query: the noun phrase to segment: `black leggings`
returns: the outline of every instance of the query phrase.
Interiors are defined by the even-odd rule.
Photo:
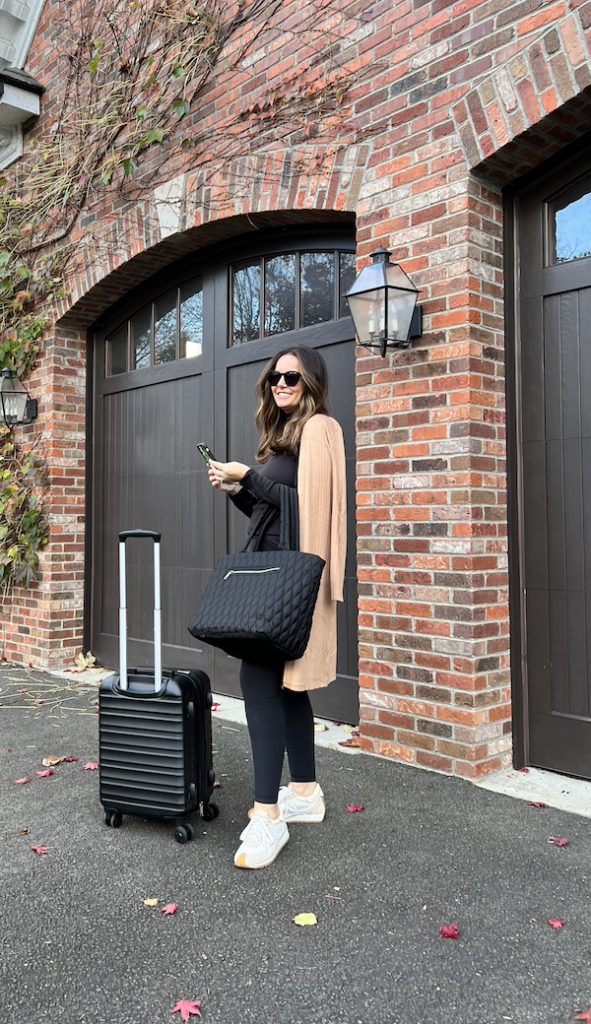
[[[315,782],[314,731],[313,715],[307,691],[288,690],[282,686],[283,666],[269,667],[242,661],[240,672],[240,679],[252,749],[255,787],[255,802],[267,804],[276,804],[285,752],[287,748],[291,780],[297,783]]]

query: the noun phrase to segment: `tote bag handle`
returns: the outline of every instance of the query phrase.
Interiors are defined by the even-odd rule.
[[[280,505],[279,510],[274,506],[270,506],[251,535],[247,539],[244,545],[240,550],[242,552],[259,550],[260,544],[265,530],[271,522],[275,520],[279,511],[280,523],[280,531],[279,550],[299,550],[299,514],[297,489],[285,485],[280,485]]]

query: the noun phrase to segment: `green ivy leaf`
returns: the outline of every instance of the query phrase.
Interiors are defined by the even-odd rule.
[[[176,113],[179,120],[189,112],[190,106],[189,101],[180,97],[176,97],[173,101],[171,107],[173,113]]]
[[[185,74],[184,68],[180,65],[175,65],[171,72],[171,76],[174,80],[178,78]]]
[[[131,178],[139,166],[133,157],[128,157],[123,160],[123,165],[124,173],[125,177]]]

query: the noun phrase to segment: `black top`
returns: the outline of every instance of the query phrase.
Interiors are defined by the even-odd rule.
[[[271,505],[277,509],[277,515],[267,526],[264,533],[265,548],[278,548],[280,536],[279,516],[280,494],[279,484],[295,488],[297,484],[297,458],[286,453],[282,453],[273,456],[259,468],[249,470],[240,482],[242,489],[230,497],[235,506],[252,519],[250,534]]]

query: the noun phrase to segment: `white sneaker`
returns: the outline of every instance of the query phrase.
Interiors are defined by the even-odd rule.
[[[296,794],[290,785],[280,788],[278,796],[278,801],[281,819],[286,822],[320,822],[325,818],[326,809],[323,791],[317,783],[315,789],[310,797],[303,797]]]
[[[253,813],[249,823],[240,835],[242,842],[235,855],[234,862],[237,867],[254,869],[266,867],[273,862],[289,840],[289,831],[284,821],[280,818],[273,820],[267,813],[257,809]]]

